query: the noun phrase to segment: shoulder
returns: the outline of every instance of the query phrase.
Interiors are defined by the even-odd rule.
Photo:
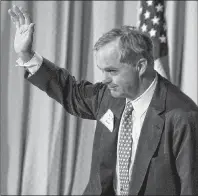
[[[188,131],[187,127],[197,127],[198,121],[198,106],[196,105],[192,99],[185,94],[176,86],[166,79],[162,77],[161,76],[159,82],[164,84],[166,89],[167,89],[166,93],[165,104],[165,109],[163,114],[165,118],[165,122],[167,127],[169,131],[178,130],[179,133],[181,129],[186,128]]]
[[[166,111],[168,112],[173,110],[174,111],[179,111],[188,112],[193,111],[198,112],[198,107],[194,101],[187,95],[179,89],[180,88],[176,86],[166,79],[165,78],[161,78],[160,82],[162,82],[166,85],[167,89],[166,100]]]
[[[170,123],[176,128],[176,127],[180,127],[188,125],[193,125],[198,124],[198,111],[195,110],[187,111],[181,108],[176,108],[171,110],[167,112],[166,111],[165,117],[166,115],[166,121]]]

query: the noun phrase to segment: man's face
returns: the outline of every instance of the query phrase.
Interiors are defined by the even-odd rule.
[[[106,83],[113,97],[124,97],[132,99],[134,99],[137,97],[139,89],[139,73],[137,69],[137,66],[123,63],[120,63],[120,54],[118,48],[118,41],[114,41],[104,46],[96,52],[96,61],[97,65],[102,71],[104,75],[105,80],[102,82]]]

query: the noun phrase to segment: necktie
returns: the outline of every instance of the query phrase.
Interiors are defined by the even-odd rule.
[[[131,102],[127,102],[125,109],[123,113],[123,117],[120,131],[120,135],[118,147],[119,165],[119,170],[120,188],[120,194],[123,195],[128,195],[129,183],[129,167],[131,155],[132,145],[132,134],[131,136],[132,130],[132,113],[133,107]]]

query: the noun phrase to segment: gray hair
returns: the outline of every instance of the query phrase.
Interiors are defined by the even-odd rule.
[[[106,33],[100,37],[94,46],[94,50],[97,51],[102,47],[111,42],[117,39],[119,39],[119,48],[121,56],[120,61],[122,63],[132,64],[141,58],[146,58],[149,64],[153,64],[154,59],[153,54],[153,44],[151,39],[145,34],[141,32],[136,27],[130,26],[123,26],[120,28],[115,28]]]

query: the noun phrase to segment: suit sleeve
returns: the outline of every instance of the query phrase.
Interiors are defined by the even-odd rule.
[[[59,67],[55,65],[47,59],[43,58],[43,62],[41,66],[35,74],[30,76],[27,70],[25,73],[24,78],[28,80],[31,83],[36,86],[43,91],[47,93],[48,96],[54,99],[62,105],[66,110],[66,111],[75,116],[87,119],[91,119],[96,120],[98,111],[105,89],[104,84],[100,83],[93,84],[89,82],[84,80],[77,82],[75,78],[65,69]]]
[[[179,116],[175,121],[175,130],[174,135],[173,148],[176,160],[176,166],[177,170],[180,180],[181,187],[181,191],[180,195],[198,195],[198,112],[189,112]]]

